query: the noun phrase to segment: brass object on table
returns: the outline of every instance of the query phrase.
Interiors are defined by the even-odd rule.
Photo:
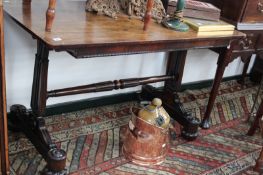
[[[162,103],[160,99],[155,98],[151,104],[142,109],[134,108],[132,110],[132,117],[129,123],[129,127],[127,131],[122,150],[125,157],[135,163],[142,165],[150,165],[159,164],[163,162],[167,153],[168,149],[169,137],[168,133],[170,124],[170,117],[161,105]]]

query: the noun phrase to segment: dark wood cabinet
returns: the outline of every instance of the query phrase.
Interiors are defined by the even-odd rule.
[[[247,23],[256,22],[263,22],[263,1],[259,0],[247,0],[245,8],[243,12],[242,19],[241,17],[241,22]]]
[[[213,4],[219,8],[221,9],[221,16],[235,24],[240,23],[258,23],[263,22],[263,1],[259,0],[197,0],[199,1],[208,2]]]
[[[261,55],[263,51],[263,32],[262,27],[256,30],[256,23],[260,23],[263,27],[263,0],[197,0],[199,1],[208,2],[213,4],[221,9],[221,18],[235,25],[237,29],[241,31],[247,35],[245,42],[238,43],[235,47],[233,52],[234,52],[233,56],[236,57],[240,56],[245,64],[243,72],[243,80],[244,80],[252,54],[256,54],[258,59],[263,59]],[[256,69],[252,69],[252,73],[253,71]],[[246,27],[241,27],[244,26]]]

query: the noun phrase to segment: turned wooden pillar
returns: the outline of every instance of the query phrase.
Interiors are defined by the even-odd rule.
[[[146,11],[144,19],[144,25],[143,30],[146,31],[147,30],[152,16],[152,11],[151,13],[153,6],[154,0],[148,0],[147,3]]]
[[[48,32],[50,32],[52,28],[53,23],[55,15],[56,1],[57,0],[49,0],[49,4],[48,8],[46,12],[46,26],[45,30]]]

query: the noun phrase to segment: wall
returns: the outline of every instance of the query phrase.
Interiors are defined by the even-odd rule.
[[[50,54],[48,88],[50,90],[54,89],[99,82],[102,81],[144,76],[160,75],[165,73],[166,55],[165,53],[148,54],[127,56],[120,56],[100,58],[95,58],[76,60],[66,53],[59,53],[51,52]],[[30,104],[31,89],[34,63],[34,55],[36,52],[36,41],[27,33],[17,26],[9,17],[5,17],[5,35],[6,57],[7,91],[7,102],[8,108],[13,104],[22,104],[29,108]],[[192,50],[188,52],[186,64],[184,72],[183,83],[191,82],[209,79],[213,78],[216,70],[217,54],[206,49],[201,50]],[[48,100],[48,104],[60,103],[70,101],[94,97],[139,90],[141,88],[139,87],[122,90],[71,96],[56,98],[52,98]],[[241,74],[243,66],[239,58],[237,59],[226,69],[224,77]],[[162,86],[162,83],[157,83],[156,86]]]

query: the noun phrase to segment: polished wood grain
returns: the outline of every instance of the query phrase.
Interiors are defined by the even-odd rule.
[[[3,175],[10,174],[9,169],[8,147],[8,139],[7,120],[6,101],[6,96],[5,69],[5,64],[4,37],[3,18],[3,7],[2,0],[0,0],[0,48],[1,46],[0,55],[1,60],[0,63],[0,68],[1,66],[0,73],[0,84],[1,82],[0,91],[0,150],[1,162],[0,166],[1,168],[1,172]]]
[[[147,33],[142,30],[144,24],[141,20],[130,19],[126,16],[120,16],[117,20],[107,17],[85,12],[85,1],[66,1],[58,0],[57,3],[56,15],[51,32],[45,32],[45,15],[46,7],[48,6],[47,1],[31,1],[31,13],[22,10],[22,3],[17,0],[12,0],[5,5],[5,10],[10,17],[11,17],[36,38],[40,39],[49,46],[49,48],[60,50],[79,48],[83,47],[84,51],[100,52],[103,46],[109,50],[112,49],[116,52],[150,52],[152,49],[144,45],[149,44],[155,44],[154,49],[155,51],[165,51],[175,49],[177,49],[179,44],[182,48],[183,47],[182,43],[186,43],[185,47],[188,48],[187,43],[196,42],[196,48],[201,47],[206,47],[223,46],[228,45],[229,39],[232,38],[243,36],[243,33],[236,32],[232,35],[210,36],[206,37],[197,36],[196,32],[192,30],[188,32],[178,32],[167,29],[161,25],[151,21]],[[95,45],[98,51],[94,50]]]

